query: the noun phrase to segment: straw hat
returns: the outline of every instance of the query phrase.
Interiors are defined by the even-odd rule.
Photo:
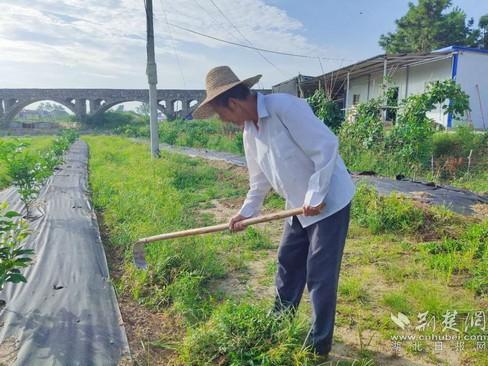
[[[192,114],[195,119],[203,119],[211,117],[215,112],[210,104],[213,99],[230,89],[240,84],[243,84],[250,88],[257,83],[262,76],[260,74],[240,81],[233,71],[227,66],[221,66],[213,68],[209,71],[206,77],[206,98],[200,104]]]

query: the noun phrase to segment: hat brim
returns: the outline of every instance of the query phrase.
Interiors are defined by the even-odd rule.
[[[240,84],[245,85],[250,88],[258,82],[262,76],[261,74],[242,80],[232,83],[225,85],[213,91],[209,95],[208,93],[206,97],[195,110],[192,114],[193,119],[207,119],[215,115],[216,113],[210,103],[214,99],[218,96],[230,89]]]

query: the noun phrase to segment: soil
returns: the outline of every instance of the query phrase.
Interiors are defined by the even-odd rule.
[[[475,216],[479,217],[481,219],[486,219],[488,216],[488,204],[479,203],[472,206],[474,213],[475,211]]]
[[[17,354],[19,347],[19,341],[13,337],[10,337],[0,344],[0,365],[10,365],[14,363],[17,358]]]

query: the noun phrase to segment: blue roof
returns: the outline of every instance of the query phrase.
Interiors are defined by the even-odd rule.
[[[433,51],[434,52],[454,52],[459,51],[472,52],[488,54],[488,49],[484,49],[474,48],[462,46],[450,46],[444,48]]]

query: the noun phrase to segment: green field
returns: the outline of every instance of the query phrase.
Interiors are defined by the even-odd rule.
[[[132,351],[137,364],[196,365],[318,365],[322,363],[301,347],[307,331],[311,311],[306,294],[296,318],[270,318],[266,314],[272,302],[276,254],[281,232],[282,221],[252,228],[237,234],[221,233],[156,243],[147,247],[148,271],[138,270],[132,265],[131,246],[140,237],[227,221],[239,208],[248,188],[247,174],[244,169],[163,152],[161,159],[151,160],[146,146],[121,137],[84,136],[90,147],[90,183],[116,288],[125,322],[130,324],[128,331]],[[423,334],[442,334],[442,318],[449,311],[458,311],[458,328],[462,328],[461,318],[487,308],[488,276],[488,222],[459,216],[442,209],[432,209],[395,195],[383,198],[367,187],[360,187],[354,201],[351,226],[345,250],[340,281],[334,348],[343,365],[402,365],[406,358],[418,365],[443,364],[483,365],[488,363],[488,353],[475,349],[476,342],[466,342],[464,351],[435,353],[432,342],[422,341],[423,351],[408,341],[402,345],[401,356],[392,356],[392,337],[407,333],[392,322],[390,315],[402,312],[416,325],[418,314],[427,312],[438,319],[438,329],[425,329]],[[284,201],[271,194],[265,202],[265,211],[281,208]],[[461,329],[470,336],[481,332],[478,328]]]

